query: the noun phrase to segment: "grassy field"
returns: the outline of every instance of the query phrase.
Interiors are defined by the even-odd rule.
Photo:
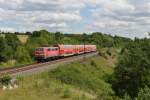
[[[14,90],[6,90],[4,91],[0,90],[0,100],[95,100],[97,96],[102,95],[100,96],[105,97],[105,95],[111,95],[114,93],[113,92],[110,85],[106,82],[108,77],[113,71],[113,67],[109,60],[111,59],[106,59],[101,56],[97,56],[99,57],[95,57],[87,59],[86,60],[86,61],[75,62],[71,64],[67,65],[61,65],[56,69],[43,73],[35,75],[30,76],[32,77],[27,77],[21,78],[23,77],[18,78],[19,82],[19,88]]]
[[[29,36],[27,35],[17,35],[20,41],[24,44],[26,43]]]
[[[69,100],[90,100],[94,98],[91,94],[84,91],[73,86],[64,84],[58,81],[54,80],[50,80],[50,79],[40,75],[41,76],[35,75],[37,76],[34,76],[22,79],[21,80],[19,84],[19,88],[15,90],[11,90],[3,91],[0,92],[0,100],[64,100],[62,99]]]

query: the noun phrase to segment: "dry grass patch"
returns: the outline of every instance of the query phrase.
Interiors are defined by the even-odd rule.
[[[19,40],[24,44],[26,43],[29,36],[27,35],[18,35]]]

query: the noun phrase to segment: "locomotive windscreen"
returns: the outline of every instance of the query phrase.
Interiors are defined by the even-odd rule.
[[[36,51],[43,51],[45,49],[41,48],[37,48]]]

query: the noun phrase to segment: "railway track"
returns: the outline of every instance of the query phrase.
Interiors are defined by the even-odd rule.
[[[34,64],[22,67],[16,68],[4,69],[0,70],[0,78],[5,76],[8,75],[12,77],[23,76],[29,75],[42,72],[52,69],[56,68],[57,67],[59,66],[57,65],[64,64],[68,64],[74,61],[81,60],[85,58],[86,58],[98,55],[98,52],[91,52],[93,53],[82,54],[84,55],[73,56],[61,59],[51,61],[43,63]]]

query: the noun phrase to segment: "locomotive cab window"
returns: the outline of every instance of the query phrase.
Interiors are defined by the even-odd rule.
[[[57,51],[59,49],[57,48],[48,48],[48,51]]]
[[[56,52],[58,49],[59,48],[55,48]]]
[[[51,51],[51,48],[48,48],[48,51]]]
[[[52,51],[55,51],[55,48],[52,48]]]
[[[36,51],[43,51],[45,49],[41,48],[37,48]]]

